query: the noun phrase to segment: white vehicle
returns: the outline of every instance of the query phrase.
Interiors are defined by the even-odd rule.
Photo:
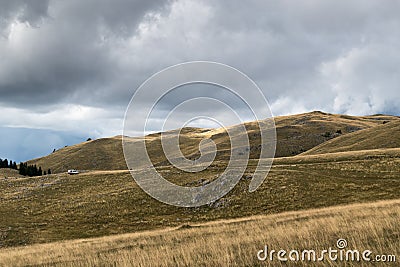
[[[74,169],[70,169],[70,171],[69,169],[67,173],[71,175],[78,174],[79,174],[79,171]]]

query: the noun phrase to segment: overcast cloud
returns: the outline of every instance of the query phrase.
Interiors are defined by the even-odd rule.
[[[383,113],[400,115],[400,1],[356,1],[238,1],[108,1],[82,0],[58,1],[12,1],[0,0],[0,130],[4,136],[8,128],[41,129],[63,137],[59,140],[67,143],[76,141],[78,137],[100,137],[121,134],[124,111],[135,89],[149,76],[170,65],[193,60],[209,60],[228,64],[242,71],[252,78],[264,92],[275,115],[291,114],[315,110],[356,115]],[[22,160],[41,155],[42,151],[26,148],[30,153],[19,156],[9,145],[26,135],[9,135],[8,146],[0,145],[0,157],[18,157],[13,160]],[[59,143],[39,142],[47,150]],[[170,102],[167,97],[162,108],[175,105],[176,99]]]

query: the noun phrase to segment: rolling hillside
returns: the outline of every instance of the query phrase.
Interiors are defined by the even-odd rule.
[[[139,188],[126,168],[121,145],[121,137],[104,138],[63,148],[47,156],[28,162],[56,171],[51,175],[32,177],[0,178],[0,247],[6,247],[127,233],[145,230],[151,230],[216,220],[258,215],[276,214],[283,212],[326,207],[341,204],[361,203],[382,200],[400,199],[400,148],[397,142],[399,117],[381,115],[358,117],[312,112],[303,114],[276,118],[278,144],[277,153],[279,157],[275,159],[269,175],[262,185],[253,193],[248,193],[248,187],[258,160],[250,160],[245,174],[232,191],[222,198],[208,205],[196,208],[179,208],[161,203],[149,196]],[[220,153],[210,167],[199,173],[187,173],[163,163],[165,159],[161,152],[160,133],[146,136],[148,150],[159,172],[168,180],[176,184],[186,186],[200,186],[218,177],[226,165],[229,142],[225,132],[220,129],[183,128],[181,141],[183,153],[189,156],[196,155],[198,142],[205,137],[214,139]],[[259,136],[255,122],[245,124],[251,143],[251,157],[257,156]],[[301,151],[326,146],[330,153],[300,154]],[[70,176],[63,172],[71,167],[86,171],[76,176]],[[135,175],[143,175],[143,169],[133,170]],[[130,138],[129,142],[136,142],[139,138]],[[336,146],[339,150],[331,150]]]
[[[126,233],[144,230],[152,230],[167,227],[174,227],[184,224],[264,214],[274,214],[282,212],[327,207],[340,204],[360,203],[381,200],[400,199],[400,149],[375,150],[306,156],[286,157],[276,159],[266,180],[255,192],[249,193],[248,188],[252,172],[257,164],[256,160],[250,161],[248,170],[240,181],[230,193],[212,204],[196,208],[180,208],[164,204],[150,197],[138,187],[127,170],[113,171],[93,171],[70,177],[65,173],[29,178],[16,178],[0,179],[0,247],[21,245]],[[220,174],[225,162],[214,163],[207,171],[191,174],[166,166],[161,166],[157,169],[170,181],[185,186],[199,186],[206,180],[211,180]],[[139,169],[136,174],[142,174]]]
[[[0,249],[0,266],[161,266],[195,266],[336,266],[376,266],[377,263],[332,261],[326,256],[324,263],[316,261],[279,262],[275,256],[274,261],[267,260],[263,262],[257,259],[256,253],[266,245],[271,249],[284,249],[288,251],[295,249],[313,249],[319,251],[328,247],[336,248],[336,243],[339,238],[346,238],[349,248],[361,251],[368,249],[372,251],[371,260],[378,254],[398,256],[378,266],[398,266],[400,246],[399,240],[400,200],[392,200],[308,210],[270,215],[255,216],[204,223],[184,224],[178,227],[169,227],[164,229],[92,238],[81,239],[11,248]]]
[[[359,117],[343,115],[334,115],[317,111],[304,114],[276,117],[275,120],[277,135],[276,157],[285,157],[297,155],[306,151],[331,139],[346,135],[353,132],[378,126],[391,121],[396,121],[400,119],[394,116],[380,115]],[[49,168],[54,172],[64,172],[68,169],[91,170],[114,170],[127,169],[122,151],[121,136],[104,138],[62,148],[47,156],[29,161],[28,164],[35,164],[45,169]],[[181,148],[184,155],[196,157],[198,153],[198,144],[202,138],[206,137],[214,140],[219,151],[220,160],[226,159],[230,154],[230,143],[227,134],[219,129],[209,129],[187,128],[181,131]],[[166,160],[162,152],[160,140],[160,134],[151,134],[146,137],[149,154],[155,164],[163,164]],[[259,131],[256,123],[250,122],[245,124],[251,145],[251,158],[258,158],[261,145]],[[137,138],[131,138],[132,142]]]
[[[310,155],[326,153],[330,153],[350,151],[367,150],[373,149],[396,148],[400,147],[400,121],[396,120],[391,122],[380,125],[362,130],[352,133],[330,140],[319,145],[303,153],[302,155]]]
[[[69,169],[90,170],[103,170],[126,169],[121,143],[121,136],[115,136],[117,137],[105,138],[84,142],[82,143],[62,148],[44,157],[29,161],[28,164],[35,164],[42,167],[42,169],[51,169],[53,173],[60,172],[64,172]]]
[[[25,176],[20,175],[18,171],[18,170],[11,169],[7,168],[0,168],[0,179],[3,178],[7,179],[9,177],[17,178],[21,178]]]

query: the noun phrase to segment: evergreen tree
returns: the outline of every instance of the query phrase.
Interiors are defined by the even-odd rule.
[[[29,177],[33,176],[33,167],[34,166],[30,165],[28,166],[27,167],[27,171],[26,175],[31,176]]]
[[[24,170],[24,164],[21,162],[20,161],[19,168],[19,174],[21,175],[25,175]]]
[[[26,163],[21,162],[19,165],[19,174],[25,176],[31,176],[29,177],[35,176],[39,176],[43,175],[43,171],[40,165],[38,169],[37,164],[33,165],[29,165]],[[18,169],[15,162],[14,161],[13,166],[15,165],[15,168]],[[50,168],[47,173],[48,174],[50,174]],[[46,175],[46,171],[45,170],[44,175]]]
[[[10,161],[6,159],[4,159],[4,160],[0,158],[0,168],[5,168],[18,169],[17,166],[16,162],[11,160]]]

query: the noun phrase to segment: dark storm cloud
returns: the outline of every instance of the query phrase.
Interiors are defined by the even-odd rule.
[[[400,115],[400,2],[395,0],[362,0],[342,1],[338,0],[266,1],[159,0],[155,1],[58,0],[40,1],[16,0],[12,1],[0,0],[0,132],[6,142],[0,143],[1,156],[16,159],[40,155],[52,148],[85,136],[94,138],[121,134],[124,111],[135,89],[151,75],[170,65],[193,60],[209,60],[228,64],[244,72],[258,84],[267,97],[275,115],[304,112],[317,109],[334,113],[346,113],[354,115],[381,113]],[[222,90],[210,90],[198,87],[195,92],[187,90],[165,97],[154,112],[150,127],[158,130],[166,113],[181,101],[196,96],[212,96],[225,101],[240,112],[245,110],[239,102]],[[26,155],[21,155],[18,142],[32,128],[42,129],[29,139],[29,143],[38,143],[46,151],[25,147]],[[177,125],[187,119],[188,111],[176,115],[171,125]],[[192,103],[189,114],[201,113],[204,105]],[[213,116],[226,119],[223,109],[213,108]],[[210,124],[199,120],[193,125],[206,127]],[[145,100],[135,108],[140,111],[143,105],[152,105]],[[130,129],[140,135],[142,129]]]
[[[261,85],[272,101],[275,113],[280,114],[319,109],[331,112],[341,112],[355,114],[363,114],[377,112],[385,107],[377,102],[390,99],[398,93],[398,82],[395,77],[399,77],[399,68],[395,68],[393,63],[399,65],[398,52],[393,51],[400,45],[399,32],[400,21],[398,15],[400,6],[398,1],[367,1],[247,1],[233,4],[214,3],[215,12],[229,14],[229,16],[215,16],[217,29],[221,36],[232,36],[235,44],[234,52],[236,56],[232,53],[230,62],[238,66],[243,65],[245,70]],[[370,107],[359,109],[360,104],[368,105],[365,99],[371,98],[371,90],[377,95]],[[392,106],[391,112],[399,114],[400,109]],[[358,57],[352,57],[356,52],[361,51]],[[375,89],[369,89],[375,83]],[[327,65],[332,67],[327,72]]]
[[[123,42],[136,33],[138,24],[143,20],[147,12],[159,12],[164,9],[165,3],[161,1],[122,1],[6,1],[2,4],[0,13],[4,37],[0,41],[0,48],[3,55],[0,64],[0,92],[2,96],[1,101],[3,105],[22,106],[39,104],[75,101],[93,105],[97,103],[85,99],[90,98],[104,103],[107,97],[119,78],[119,59],[113,56],[114,43]]]
[[[11,1],[5,0],[0,0],[0,28],[3,34],[6,34],[6,29],[9,23],[13,21],[17,21],[27,23],[32,26],[36,26],[40,23],[43,18],[47,16],[48,0],[36,0],[38,1],[20,0]]]
[[[121,119],[125,108],[133,92],[146,78],[165,67],[189,60],[210,60],[229,64],[248,74],[264,91],[276,115],[315,110],[356,114],[387,113],[400,114],[399,92],[400,38],[400,3],[396,1],[323,1],[315,0],[293,1],[178,1],[75,1],[6,1],[1,3],[0,20],[4,37],[0,39],[0,105],[8,108],[23,109],[21,113],[41,113],[42,121],[55,119],[55,115],[70,109],[64,105],[83,105],[84,113],[75,112],[80,108],[71,107],[73,116],[65,117],[65,121],[75,121],[79,114],[93,118],[97,113],[108,118]],[[161,107],[166,109],[175,105],[176,99],[166,98]],[[42,124],[39,120],[34,120],[36,124],[30,126],[50,128],[58,122]],[[12,121],[2,118],[3,125],[15,125]],[[191,96],[190,92],[182,92],[181,98]],[[23,126],[28,127],[31,120],[25,119]],[[28,114],[21,117],[32,118]]]

